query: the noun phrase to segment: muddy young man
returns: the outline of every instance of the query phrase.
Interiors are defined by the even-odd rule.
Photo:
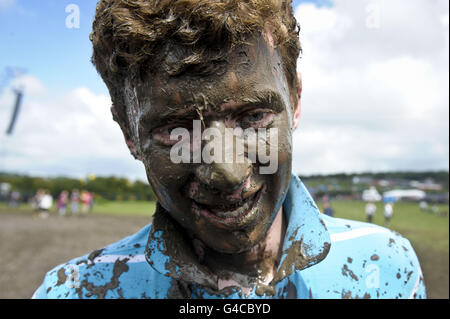
[[[181,0],[101,0],[98,4],[91,38],[93,45],[93,62],[111,92],[113,116],[120,126],[132,155],[144,163],[148,179],[158,198],[157,208],[151,223],[136,234],[49,271],[34,298],[425,298],[425,288],[419,262],[408,240],[380,226],[323,216],[298,177],[291,174],[292,154],[292,133],[299,123],[301,83],[296,71],[296,63],[301,49],[298,37],[299,29],[289,0]],[[172,132],[178,128],[190,136],[181,149],[193,154],[207,143],[194,127],[199,123],[202,131],[213,128],[218,132],[233,131],[232,142],[224,143],[212,152],[239,153],[230,161],[208,160],[172,161],[173,148],[181,139]],[[267,149],[275,145],[277,165],[275,172],[263,173],[258,156],[252,156],[252,143],[243,132],[253,128]],[[269,129],[277,129],[277,140],[267,137]],[[239,140],[244,147],[237,151]]]

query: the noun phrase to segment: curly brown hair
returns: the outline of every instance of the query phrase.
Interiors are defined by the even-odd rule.
[[[267,29],[271,32],[282,59],[284,69],[292,94],[295,95],[299,87],[296,72],[297,59],[301,50],[298,38],[299,28],[293,14],[291,0],[100,0],[97,6],[93,30],[90,38],[93,44],[93,52],[92,61],[109,89],[113,104],[112,110],[116,121],[127,123],[123,87],[125,79],[133,80],[149,74],[163,71],[170,76],[177,76],[187,72],[201,75],[213,72],[215,67],[222,65],[231,49],[257,33]]]

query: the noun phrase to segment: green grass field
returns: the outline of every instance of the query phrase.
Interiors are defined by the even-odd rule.
[[[102,214],[122,216],[146,216],[151,217],[155,211],[156,203],[147,201],[107,201],[103,200],[95,205],[92,214]],[[33,210],[31,206],[26,204],[21,204],[18,208],[14,209],[17,212],[29,212]],[[50,214],[56,214],[56,209],[54,204],[51,210]],[[6,209],[8,207],[5,203],[0,203],[0,208]],[[70,215],[70,208],[69,213]]]
[[[97,204],[93,209],[93,213],[98,214],[125,215],[140,216],[146,216],[151,217],[155,210],[156,204],[155,202],[141,201],[130,202],[124,201],[117,201],[115,202],[109,201]]]

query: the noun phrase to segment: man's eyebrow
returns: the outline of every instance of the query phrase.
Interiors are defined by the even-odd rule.
[[[270,90],[265,90],[263,91],[255,91],[253,95],[250,97],[243,98],[233,106],[234,105],[226,105],[230,103],[226,103],[221,106],[226,108],[231,107],[231,108],[236,107],[243,108],[253,106],[258,106],[262,107],[271,108],[278,113],[284,109],[284,105],[283,100],[278,92]]]
[[[166,106],[167,110],[163,111],[160,115],[152,112],[143,116],[141,120],[144,123],[151,124],[149,125],[156,126],[166,124],[175,121],[188,120],[197,118],[198,114],[195,107],[191,106],[182,108],[173,108]]]
[[[185,108],[171,109],[169,106],[167,111],[163,112],[160,116],[162,118],[188,118],[191,116],[195,116],[197,113],[198,115],[197,108],[193,105],[192,104],[188,106],[183,107]]]
[[[259,107],[270,108],[276,112],[281,112],[284,108],[284,104],[280,94],[270,90],[266,90],[262,91],[256,91],[250,96],[242,98],[235,102],[232,98],[230,98],[220,104],[220,112],[243,110],[253,107]],[[167,105],[167,110],[154,119],[155,124],[163,123],[175,120],[183,120],[198,119],[200,116],[199,112],[203,105],[194,103],[190,103],[185,106],[178,108],[172,108]],[[210,110],[214,112],[215,108],[202,109],[203,114],[207,114]]]

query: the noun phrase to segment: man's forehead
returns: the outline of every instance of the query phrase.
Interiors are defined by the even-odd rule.
[[[138,98],[141,106],[147,109],[140,110],[151,116],[181,116],[195,112],[199,110],[219,112],[236,110],[248,104],[269,101],[274,97],[281,101],[285,92],[289,92],[286,81],[276,81],[276,77],[284,77],[279,54],[269,47],[262,36],[254,38],[251,45],[235,50],[228,61],[228,66],[224,74],[213,74],[205,76],[194,76],[186,74],[175,77],[168,77],[161,73],[157,74],[143,82],[137,87]],[[146,102],[142,103],[145,98]]]

